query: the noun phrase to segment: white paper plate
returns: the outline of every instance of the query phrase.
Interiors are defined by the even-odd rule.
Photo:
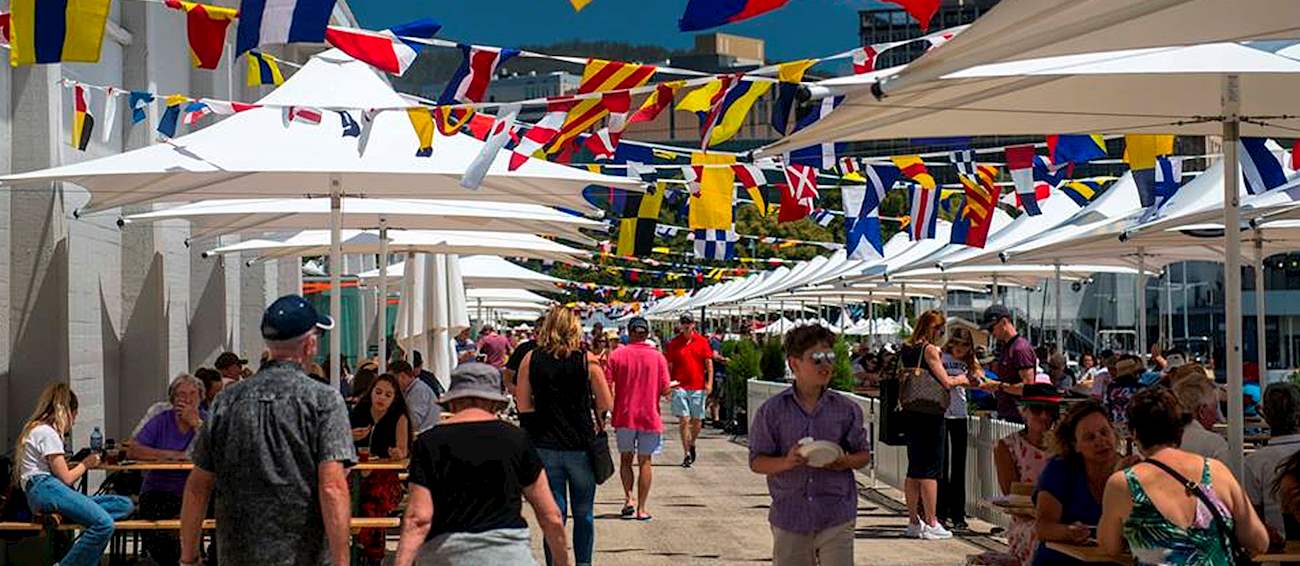
[[[833,442],[822,440],[815,440],[813,441],[801,444],[800,450],[800,454],[807,459],[807,465],[818,468],[824,467],[841,457],[844,453],[840,446]]]

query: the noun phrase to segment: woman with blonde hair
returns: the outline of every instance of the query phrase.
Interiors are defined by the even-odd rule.
[[[591,451],[598,430],[603,428],[614,402],[599,361],[582,350],[583,331],[578,318],[570,309],[557,306],[551,308],[536,333],[536,347],[522,359],[517,379],[516,398],[521,427],[526,431],[541,457],[551,491],[562,516],[572,507],[575,524],[573,531],[574,561],[579,566],[591,564],[594,545],[594,501],[596,488]],[[548,543],[545,547],[548,565],[553,552],[567,552],[567,549],[552,549]]]
[[[909,513],[909,525],[905,532],[906,536],[928,540],[950,539],[953,534],[939,523],[936,512],[938,485],[944,459],[945,414],[951,403],[951,390],[956,387],[967,386],[970,382],[966,374],[950,375],[944,367],[942,353],[937,345],[944,331],[945,317],[939,310],[929,310],[919,315],[913,333],[900,352],[901,363],[905,369],[900,397],[903,409],[908,460],[908,468],[905,481],[905,497]]]
[[[949,523],[949,528],[963,530],[968,527],[965,517],[965,475],[967,444],[967,426],[968,416],[966,387],[959,386],[950,388],[950,403],[945,413],[945,459],[942,467],[938,495],[937,515],[940,520]],[[956,326],[949,329],[949,335],[943,347],[942,362],[947,376],[954,378],[966,377],[972,387],[977,385],[983,375],[983,371],[975,353],[975,342],[973,334],[968,327]]]
[[[32,512],[38,514],[59,513],[67,520],[86,527],[69,551],[58,563],[64,566],[96,566],[114,531],[114,521],[129,515],[133,509],[131,499],[114,495],[98,495],[90,498],[70,487],[88,471],[99,466],[99,454],[92,453],[70,469],[66,458],[63,437],[71,431],[77,415],[78,405],[77,398],[66,383],[53,383],[44,390],[31,417],[20,433],[16,443],[19,463],[17,468],[19,484],[24,490]]]

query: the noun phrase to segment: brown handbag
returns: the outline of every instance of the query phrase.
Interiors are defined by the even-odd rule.
[[[917,346],[920,350],[917,354],[917,363],[916,367],[905,370],[905,375],[900,381],[900,404],[903,410],[919,413],[937,415],[945,414],[951,402],[951,396],[947,387],[928,368],[924,368],[925,347],[929,344],[924,342]]]

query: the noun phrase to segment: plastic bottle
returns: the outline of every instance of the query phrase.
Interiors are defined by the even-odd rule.
[[[90,450],[97,452],[102,452],[103,448],[103,436],[100,427],[94,427],[90,437]]]

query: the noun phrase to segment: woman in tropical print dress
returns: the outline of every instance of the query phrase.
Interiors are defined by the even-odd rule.
[[[1014,483],[1034,484],[1051,457],[1047,444],[1049,433],[1059,416],[1061,394],[1050,384],[1028,384],[1020,402],[1020,411],[1025,424],[1025,428],[998,441],[994,454],[999,486],[1003,495],[1010,495]],[[1010,552],[1022,566],[1029,564],[1037,544],[1035,533],[1035,523],[1032,517],[1014,516],[1008,531]]]
[[[1185,423],[1182,409],[1173,393],[1166,388],[1153,387],[1133,395],[1128,408],[1128,420],[1145,460],[1111,475],[1105,487],[1102,516],[1096,536],[1103,549],[1112,554],[1123,552],[1125,542],[1139,564],[1158,566],[1234,566],[1231,544],[1234,540],[1253,556],[1267,549],[1269,535],[1237,480],[1223,463],[1178,449]],[[1188,490],[1183,481],[1161,467],[1165,466],[1190,481],[1212,502],[1222,520],[1197,496]]]

